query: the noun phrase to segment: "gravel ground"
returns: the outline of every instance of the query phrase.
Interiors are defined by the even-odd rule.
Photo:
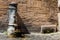
[[[60,32],[58,32],[56,33],[46,34],[36,33],[26,34],[25,38],[9,38],[5,35],[0,35],[0,40],[60,40]]]

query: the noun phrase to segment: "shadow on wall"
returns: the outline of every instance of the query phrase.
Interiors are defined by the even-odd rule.
[[[20,30],[22,34],[30,34],[23,21],[22,22],[22,18],[19,16],[18,12],[16,15],[17,19],[17,23],[18,25],[17,29],[19,29]]]

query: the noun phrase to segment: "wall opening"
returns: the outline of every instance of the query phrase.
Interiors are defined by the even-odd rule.
[[[52,33],[57,32],[57,28],[56,25],[42,25],[41,28],[41,33]]]

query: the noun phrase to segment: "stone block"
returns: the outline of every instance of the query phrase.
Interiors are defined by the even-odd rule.
[[[56,25],[41,25],[41,33],[51,33],[56,32],[57,28],[56,29]]]

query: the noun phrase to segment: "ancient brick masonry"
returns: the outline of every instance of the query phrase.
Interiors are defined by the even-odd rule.
[[[41,27],[41,25],[43,25],[43,24],[56,24],[57,23],[57,12],[58,12],[58,8],[57,8],[57,1],[56,0],[5,0],[5,1],[4,0],[0,0],[0,8],[8,8],[8,5],[10,2],[15,1],[15,2],[18,2],[18,9],[17,10],[18,10],[18,13],[22,19],[24,23],[28,29],[31,28],[30,30],[32,30],[32,29],[36,31],[38,29],[40,31],[40,27]],[[7,9],[1,9],[5,11],[0,11],[0,14],[1,16],[0,16],[0,21],[5,21],[3,19],[7,18]],[[51,19],[55,21],[51,21]],[[6,15],[5,15],[6,14]],[[6,17],[5,16],[6,16]],[[7,20],[6,20],[7,21]],[[0,27],[1,27],[1,26]]]

